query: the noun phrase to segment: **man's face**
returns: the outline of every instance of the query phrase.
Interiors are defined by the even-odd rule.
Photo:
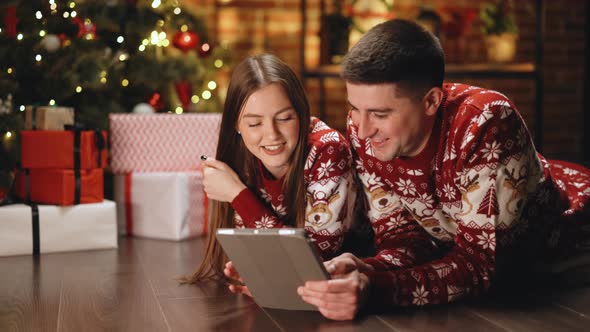
[[[423,98],[412,98],[400,92],[395,83],[375,84],[354,84],[347,82],[346,85],[350,107],[351,118],[354,126],[356,127],[359,139],[363,140],[368,139],[376,158],[382,161],[389,161],[398,157],[411,157],[417,155],[425,146],[429,138],[438,104],[434,105],[426,98],[432,90]]]

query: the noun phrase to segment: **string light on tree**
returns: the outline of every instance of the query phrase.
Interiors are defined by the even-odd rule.
[[[175,113],[178,114],[182,114],[183,112],[183,108],[179,106],[177,108],[176,106]]]
[[[54,99],[52,99],[49,101],[49,105],[51,106],[54,106],[56,103]]]
[[[152,7],[152,8],[156,9],[157,8],[161,5],[161,1],[159,0],[154,0],[151,5]]]
[[[75,90],[77,93],[81,93],[83,89],[82,88],[81,86],[77,86],[75,89]]]
[[[199,48],[198,52],[201,57],[206,57],[210,55],[212,51],[212,48],[210,44],[209,43],[205,43]]]

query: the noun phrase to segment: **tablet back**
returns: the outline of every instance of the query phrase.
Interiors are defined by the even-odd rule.
[[[305,303],[297,293],[297,287],[304,285],[305,281],[329,279],[329,275],[326,271],[321,260],[315,251],[315,247],[307,237],[303,229],[293,229],[284,228],[280,229],[218,229],[216,235],[225,252],[234,265],[259,306],[271,308],[294,310],[318,310],[315,306]]]

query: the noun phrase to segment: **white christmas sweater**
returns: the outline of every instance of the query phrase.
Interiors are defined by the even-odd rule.
[[[469,294],[474,295],[487,289],[499,263],[514,256],[516,250],[534,250],[556,244],[559,233],[555,230],[558,217],[566,210],[567,196],[578,197],[581,193],[586,202],[590,193],[588,172],[581,167],[577,177],[585,176],[576,187],[573,179],[563,179],[575,190],[569,195],[565,189],[560,192],[552,180],[549,165],[535,150],[526,126],[511,101],[498,92],[460,84],[445,84],[443,88],[445,97],[437,113],[437,120],[427,146],[415,157],[382,162],[374,157],[369,140],[359,140],[356,129],[349,118],[348,133],[354,152],[355,163],[367,200],[368,216],[375,234],[376,256],[365,259],[377,270],[369,275],[372,287],[370,305],[382,308],[391,305],[417,305],[445,303]]]
[[[307,188],[306,197],[306,216],[305,229],[324,259],[330,258],[339,250],[341,246],[349,212],[349,187],[352,183],[351,166],[352,160],[350,147],[343,135],[327,126],[324,122],[312,117],[310,133],[308,139],[308,154],[304,168],[304,180]],[[283,179],[269,179],[261,167],[262,186],[255,192],[249,189],[244,189],[231,203],[236,212],[234,220],[237,228],[270,228],[283,227],[282,217],[286,215],[286,205],[290,203],[284,201],[283,188]]]

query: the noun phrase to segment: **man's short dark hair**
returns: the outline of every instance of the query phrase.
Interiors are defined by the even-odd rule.
[[[369,84],[396,83],[401,88],[411,93],[423,93],[433,87],[441,87],[444,77],[445,66],[444,59],[444,53],[438,39],[432,34],[414,22],[398,19],[394,19],[378,25],[369,30],[348,53],[343,60],[341,77],[346,81],[355,84]]]

